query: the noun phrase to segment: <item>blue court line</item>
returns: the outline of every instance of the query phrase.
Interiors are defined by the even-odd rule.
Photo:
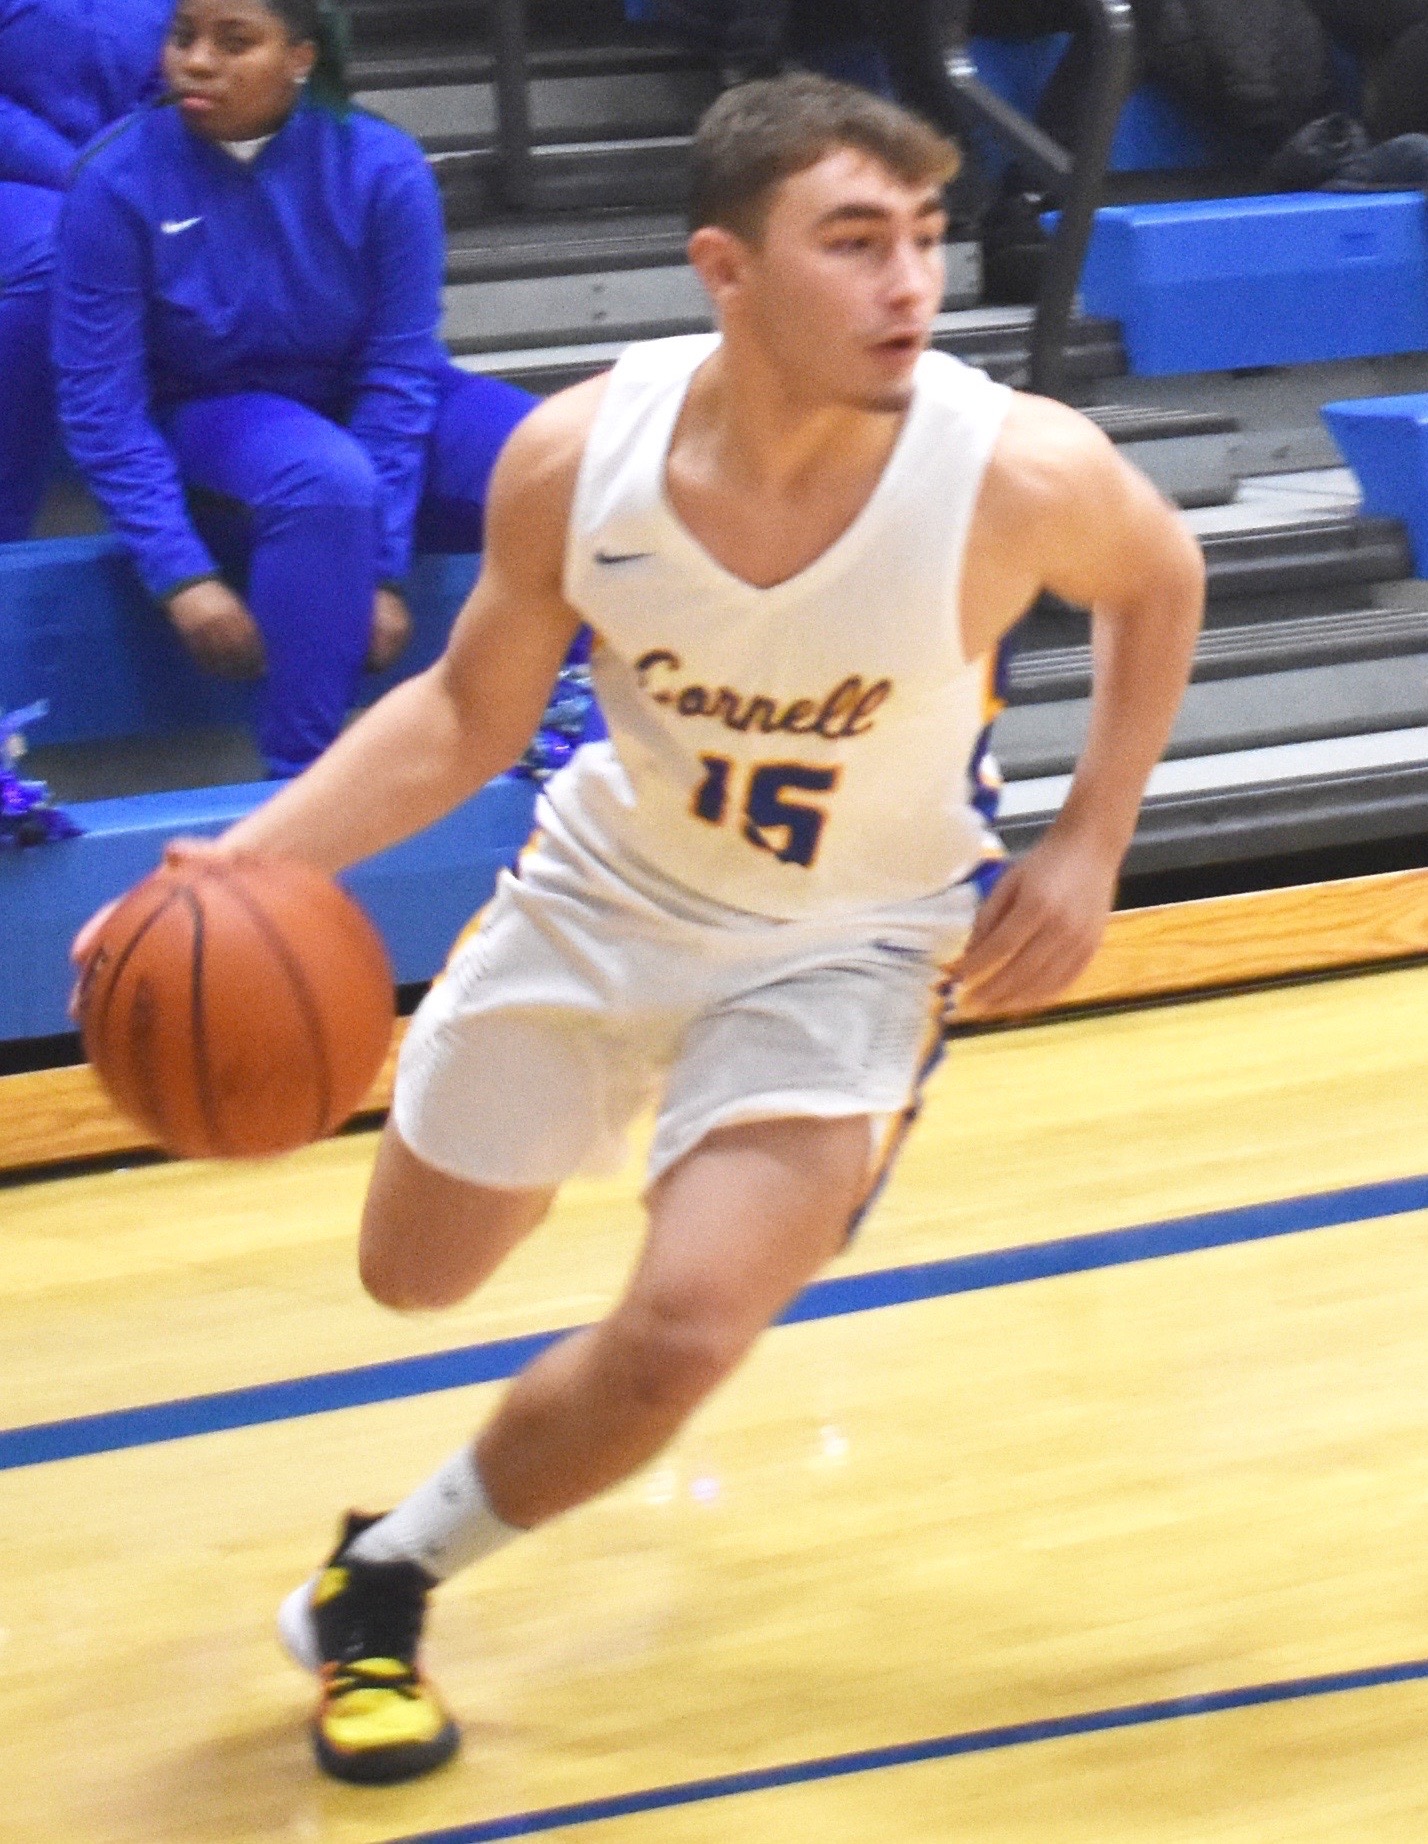
[[[1427,1175],[985,1253],[828,1279],[810,1285],[778,1323],[797,1324],[1384,1218],[1428,1208]],[[574,1326],[421,1356],[0,1431],[0,1471],[251,1427],[510,1378]]]
[[[396,1840],[393,1844],[485,1844],[650,1812],[976,1754],[1244,1709],[1428,1680],[1428,1659],[1382,1667],[1280,1682],[1021,1723],[737,1773],[466,1824]]]

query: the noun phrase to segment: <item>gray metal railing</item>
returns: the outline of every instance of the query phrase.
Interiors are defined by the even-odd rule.
[[[526,7],[523,0],[492,0],[491,10],[495,79],[499,181],[503,201],[514,210],[526,210],[532,203],[534,170]]]
[[[993,134],[1059,209],[1035,316],[1028,379],[1031,388],[1053,397],[1065,394],[1067,338],[1096,209],[1102,194],[1116,128],[1130,85],[1134,50],[1134,27],[1128,0],[1073,0],[1083,13],[1091,42],[1088,82],[1074,151],[1067,150],[980,80],[968,47],[966,24],[972,0],[876,0],[866,8],[878,24],[898,88],[909,103],[965,139],[979,130]],[[505,204],[520,211],[534,203],[536,166],[530,106],[530,76],[525,0],[491,0],[496,76],[499,183]]]
[[[968,45],[967,22],[972,0],[883,0],[879,9],[887,22],[884,39],[898,87],[911,104],[966,140],[980,131],[991,133],[1059,210],[1037,305],[1028,380],[1032,389],[1054,397],[1065,394],[1067,337],[1097,207],[1103,193],[1115,132],[1133,77],[1135,34],[1129,0],[1075,0],[1091,39],[1086,93],[1081,106],[1076,148],[1066,149],[980,80]]]

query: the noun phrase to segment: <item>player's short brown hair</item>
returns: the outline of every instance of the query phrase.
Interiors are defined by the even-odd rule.
[[[740,85],[725,92],[705,114],[693,145],[690,230],[717,225],[753,242],[759,237],[771,195],[778,185],[840,148],[852,148],[871,156],[910,186],[942,187],[958,172],[962,160],[957,147],[934,127],[903,108],[865,90],[813,74],[799,73]]]

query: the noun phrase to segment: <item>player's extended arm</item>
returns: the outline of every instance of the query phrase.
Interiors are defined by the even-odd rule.
[[[557,673],[579,627],[579,617],[563,599],[561,580],[573,484],[595,394],[584,385],[540,407],[515,431],[494,471],[487,511],[486,546],[480,580],[454,627],[446,653],[429,670],[399,685],[350,726],[317,762],[222,837],[220,849],[233,853],[265,852],[297,857],[332,873],[417,832],[452,809],[520,758],[541,720]]]
[[[964,615],[969,651],[996,644],[1005,624],[999,610],[1023,608],[1041,588],[1092,611],[1093,686],[1087,738],[1063,809],[1036,848],[1002,880],[984,906],[960,967],[959,1007],[970,1013],[1031,1010],[1051,1000],[1079,975],[1100,943],[1149,775],[1165,749],[1187,684],[1205,602],[1202,552],[1181,517],[1087,420],[1058,404],[1019,398],[1012,412],[979,505],[968,569]]]

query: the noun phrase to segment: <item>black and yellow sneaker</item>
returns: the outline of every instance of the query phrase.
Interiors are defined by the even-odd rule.
[[[349,1513],[338,1547],[321,1574],[288,1597],[278,1618],[282,1638],[297,1661],[320,1675],[322,1690],[311,1728],[317,1761],[329,1775],[351,1782],[379,1785],[418,1777],[442,1765],[457,1751],[459,1733],[415,1663],[431,1580],[415,1562],[373,1563],[347,1556],[349,1545],[376,1519]]]

